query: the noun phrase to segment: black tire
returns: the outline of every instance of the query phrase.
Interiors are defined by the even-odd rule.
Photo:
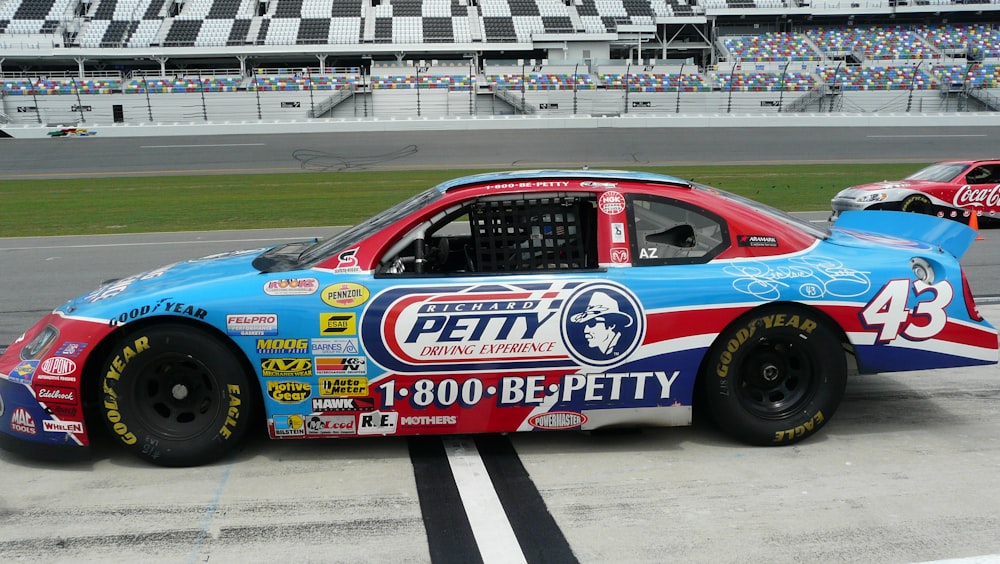
[[[803,308],[780,306],[757,311],[745,316],[721,333],[709,351],[704,371],[706,402],[712,417],[725,432],[746,443],[765,446],[793,444],[817,432],[833,416],[844,394],[847,372],[845,355],[839,338],[821,317]]]
[[[916,213],[928,215],[932,215],[934,212],[934,207],[930,199],[926,196],[919,194],[915,194],[909,196],[902,201],[900,205],[900,210],[906,212]]]
[[[227,346],[208,332],[186,325],[171,324],[151,326],[125,333],[112,351],[101,373],[101,416],[115,439],[140,458],[161,466],[190,466],[204,464],[220,459],[234,449],[251,425],[257,397],[240,358]]]

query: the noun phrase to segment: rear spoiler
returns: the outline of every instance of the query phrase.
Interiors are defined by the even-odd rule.
[[[934,216],[905,212],[881,211],[846,211],[841,214],[833,225],[834,229],[858,232],[920,242],[940,249],[958,258],[963,256],[975,239],[976,231],[959,222]]]

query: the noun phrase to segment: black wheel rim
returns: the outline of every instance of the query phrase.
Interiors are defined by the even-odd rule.
[[[923,198],[915,197],[904,202],[903,211],[921,214],[931,214],[931,205],[929,200]]]
[[[737,395],[742,405],[751,413],[763,419],[780,420],[798,411],[812,399],[819,378],[806,346],[791,340],[769,338],[757,342],[746,356],[741,366]]]
[[[222,393],[221,386],[214,374],[204,363],[192,357],[177,353],[166,353],[150,360],[140,372],[136,380],[133,397],[137,415],[146,429],[164,439],[179,440],[190,438],[214,429],[222,403]]]

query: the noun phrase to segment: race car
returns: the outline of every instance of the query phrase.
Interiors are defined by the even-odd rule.
[[[116,443],[143,459],[166,467],[208,463],[230,454],[253,425],[264,423],[273,440],[574,430],[691,424],[694,409],[705,409],[732,437],[753,445],[790,445],[815,434],[831,420],[841,401],[849,372],[872,373],[993,364],[998,360],[998,333],[978,312],[959,258],[974,240],[975,231],[957,222],[898,212],[849,212],[831,229],[714,188],[668,176],[624,171],[503,171],[444,182],[330,238],[202,257],[111,281],[58,307],[19,337],[0,358],[0,434],[4,447],[59,457],[86,454],[94,433],[105,429]]]
[[[842,212],[853,210],[891,210],[936,215],[969,224],[975,215],[977,227],[980,219],[987,223],[997,220],[1000,212],[1000,160],[942,161],[922,169],[902,180],[894,181],[884,181],[850,187],[839,192],[831,201],[833,212],[829,221],[835,221]]]

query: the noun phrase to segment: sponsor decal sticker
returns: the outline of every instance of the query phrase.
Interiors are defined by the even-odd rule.
[[[79,408],[75,405],[52,403],[51,402],[46,404],[45,409],[50,414],[62,418],[78,418]]]
[[[35,372],[38,367],[39,361],[37,360],[25,360],[16,365],[12,371],[8,375],[8,380],[12,382],[17,382],[26,384],[30,383]]]
[[[76,372],[77,366],[75,362],[69,358],[59,357],[52,357],[43,361],[40,367],[41,371],[47,374],[58,376],[65,376]]]
[[[974,188],[969,185],[964,185],[955,192],[952,204],[956,207],[988,207],[992,208],[1000,205],[1000,185],[996,185],[988,188]]]
[[[366,375],[366,357],[354,356],[356,357],[316,357],[314,367],[315,374],[320,375],[332,375],[347,374]]]
[[[779,247],[777,237],[765,235],[737,235],[738,247]]]
[[[256,344],[256,353],[261,354],[305,354],[309,352],[309,339],[257,339]]]
[[[308,358],[264,358],[261,362],[262,375],[266,377],[299,377],[312,375],[312,360]]]
[[[88,345],[87,343],[71,342],[65,342],[55,351],[55,355],[70,358],[76,358],[86,349]]]
[[[629,250],[625,248],[615,248],[611,250],[611,259],[612,263],[617,264],[626,264],[630,262]]]
[[[392,434],[396,433],[398,420],[398,413],[394,412],[387,412],[374,411],[365,413],[359,415],[359,424],[358,435],[379,435]]]
[[[352,435],[356,434],[357,428],[355,415],[328,415],[314,414],[307,417],[306,429],[308,435],[315,435],[319,436],[328,435]]]
[[[286,416],[276,416],[270,421],[274,437],[282,437],[305,436],[305,431],[303,417],[300,415],[290,415]]]
[[[353,313],[320,313],[320,333],[325,336],[349,335],[353,335],[357,334],[356,325],[356,315]]]
[[[69,388],[50,386],[38,386],[36,389],[36,395],[38,400],[48,403],[54,402],[59,403],[64,403],[75,404],[77,399],[76,394],[76,390]]]
[[[623,212],[625,209],[625,199],[623,195],[616,191],[608,191],[601,194],[599,198],[598,205],[601,212],[608,215],[616,215]]]
[[[616,222],[611,224],[611,231],[612,243],[618,244],[622,244],[626,243],[626,237],[625,224]]]
[[[282,404],[294,404],[303,402],[311,396],[311,384],[305,382],[283,381],[278,382],[274,381],[267,381],[267,393],[270,398]]]
[[[359,353],[359,348],[358,339],[354,338],[319,338],[311,340],[311,354],[316,355],[335,355],[339,354],[350,355]]]
[[[569,367],[583,363],[590,366],[606,366],[620,362],[638,346],[644,333],[645,319],[636,299],[627,289],[615,284],[571,281],[557,284],[532,284],[529,289],[498,284],[432,287],[402,287],[389,290],[374,298],[367,311],[377,311],[379,315],[367,315],[362,321],[362,341],[369,358],[386,370],[400,373],[431,372],[442,370],[479,370],[542,369],[550,367]]]
[[[228,334],[234,336],[272,336],[278,334],[278,316],[275,314],[230,314],[226,316],[227,330]]]
[[[356,256],[359,249],[357,248],[353,248],[341,252],[338,256],[338,263],[334,268],[333,273],[341,273],[360,272],[361,270]]]
[[[581,413],[560,411],[545,413],[534,415],[528,419],[528,423],[535,428],[549,430],[561,430],[577,428],[587,422],[587,417]]]
[[[606,283],[584,285],[569,298],[561,319],[563,339],[571,355],[581,363],[594,366],[607,366],[618,362],[633,352],[641,342],[645,328],[645,317],[639,305],[638,299],[623,287]]]
[[[17,407],[11,414],[10,427],[12,431],[24,434],[33,435],[37,434],[35,422],[33,418],[28,411],[21,407]]]
[[[400,424],[404,426],[412,427],[450,426],[457,424],[457,416],[453,415],[442,415],[430,416],[421,415],[417,416],[404,416],[400,418]]]
[[[321,297],[324,303],[333,307],[343,309],[357,307],[363,304],[368,300],[370,293],[366,287],[355,283],[342,283],[328,286],[322,290]]]
[[[336,378],[319,378],[319,396],[360,397],[368,396],[368,380],[364,377],[340,377]]]
[[[83,423],[78,421],[65,421],[43,420],[43,430],[47,432],[60,433],[80,434],[84,433]]]
[[[311,403],[312,411],[317,413],[334,412],[344,412],[373,411],[375,408],[375,399],[370,397],[356,398],[339,397],[337,398],[312,398]]]
[[[295,278],[272,280],[264,283],[263,290],[265,294],[273,296],[287,296],[310,295],[314,294],[319,288],[319,282],[316,278],[308,277],[306,278]]]

